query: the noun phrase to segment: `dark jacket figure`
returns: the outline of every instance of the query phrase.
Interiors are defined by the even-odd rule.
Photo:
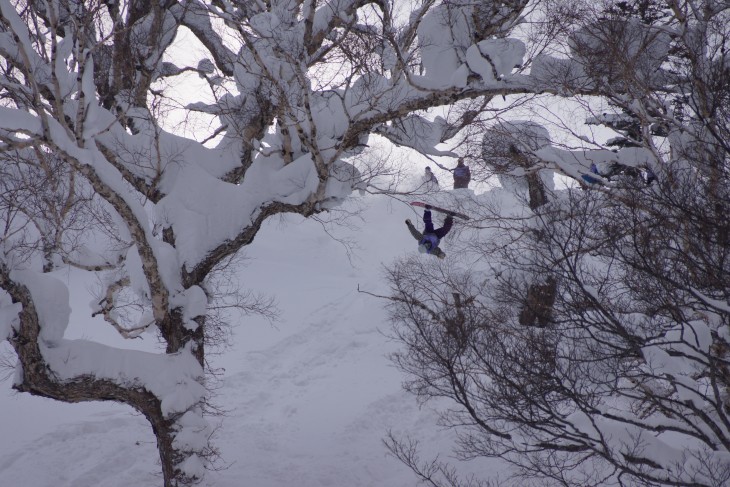
[[[469,167],[465,165],[463,158],[460,158],[455,169],[453,171],[454,189],[463,189],[468,187],[471,177],[470,171]]]
[[[453,223],[453,219],[451,215],[447,216],[442,227],[434,230],[431,213],[428,206],[424,212],[423,219],[425,225],[425,229],[423,235],[415,228],[410,220],[406,220],[406,224],[411,234],[419,243],[419,252],[431,254],[441,259],[445,258],[445,254],[438,246],[441,240],[450,230]]]

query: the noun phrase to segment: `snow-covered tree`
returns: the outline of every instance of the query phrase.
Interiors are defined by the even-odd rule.
[[[368,135],[375,134],[424,154],[443,155],[438,146],[476,118],[474,109],[452,117],[427,117],[426,109],[477,99],[482,108],[496,95],[553,91],[553,84],[514,71],[523,63],[525,44],[507,36],[518,24],[528,1],[263,0],[183,1],[113,0],[0,0],[0,174],[2,231],[0,249],[0,336],[11,344],[18,358],[14,389],[67,402],[107,400],[127,404],[145,416],[156,434],[165,486],[199,482],[215,451],[206,419],[206,349],[216,334],[210,316],[216,294],[214,273],[253,240],[266,219],[283,212],[307,217],[330,210],[381,173],[355,157],[367,148]],[[155,330],[164,346],[158,353],[119,349],[93,342],[64,338],[70,317],[68,287],[49,271],[70,265],[97,274],[102,287],[93,295],[93,310],[125,338]],[[171,130],[178,120],[197,115],[210,117],[212,128],[189,133]],[[188,103],[174,98],[193,79],[203,80],[210,92]],[[169,57],[181,31],[197,42],[186,59]],[[172,106],[177,115],[163,115]]]
[[[422,398],[447,397],[456,404],[444,412],[444,422],[459,431],[459,457],[501,456],[516,465],[517,485],[632,485],[721,486],[730,483],[730,221],[728,214],[730,194],[730,9],[725,1],[654,2],[611,2],[613,8],[574,10],[563,18],[566,35],[563,56],[535,58],[530,71],[533,78],[552,78],[563,94],[591,93],[594,99],[577,98],[570,112],[592,126],[607,126],[626,143],[572,151],[554,144],[569,124],[553,124],[553,138],[536,121],[496,123],[484,137],[484,163],[503,185],[469,210],[485,219],[475,239],[463,248],[464,262],[435,263],[415,258],[397,265],[388,272],[393,291],[390,301],[395,335],[406,347],[392,358],[409,376],[407,388]],[[432,485],[455,485],[453,469],[415,462],[410,440],[392,437],[388,441],[391,451]],[[564,188],[549,189],[552,170],[560,174]]]

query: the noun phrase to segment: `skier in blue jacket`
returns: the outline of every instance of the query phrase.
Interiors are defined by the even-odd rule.
[[[419,243],[418,248],[420,253],[427,253],[435,256],[441,259],[445,258],[445,254],[438,246],[441,240],[450,230],[453,224],[453,218],[451,215],[447,216],[442,227],[435,229],[432,220],[431,207],[427,205],[423,216],[425,227],[423,234],[417,230],[409,219],[406,220],[406,224],[411,234]]]

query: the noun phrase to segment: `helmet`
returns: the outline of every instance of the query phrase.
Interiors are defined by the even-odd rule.
[[[418,249],[420,253],[427,253],[430,249],[430,244],[427,242],[419,244]]]

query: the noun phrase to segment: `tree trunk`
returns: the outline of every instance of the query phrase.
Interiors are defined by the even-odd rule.
[[[543,283],[532,283],[528,289],[525,302],[519,316],[519,323],[524,326],[531,326],[544,327],[548,326],[556,296],[557,290],[557,282],[553,277],[548,276]],[[547,197],[544,186],[541,180],[538,172],[532,172],[527,175],[528,189],[530,198],[529,207],[534,211],[547,203]],[[542,239],[542,235],[538,234],[536,237],[538,242]]]
[[[545,283],[541,284],[534,283],[530,285],[524,305],[519,317],[519,323],[524,326],[536,326],[542,328],[548,326],[556,296],[557,290],[557,283],[552,277],[548,277]]]

